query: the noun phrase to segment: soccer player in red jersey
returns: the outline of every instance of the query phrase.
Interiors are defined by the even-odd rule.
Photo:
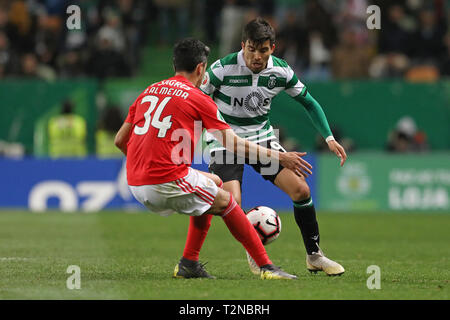
[[[255,230],[230,193],[220,188],[222,183],[219,177],[213,174],[199,171],[191,168],[194,147],[200,136],[203,129],[207,129],[229,150],[248,157],[265,158],[277,161],[284,167],[288,168],[301,175],[311,174],[311,165],[301,158],[305,153],[292,152],[282,153],[264,148],[238,137],[222,119],[215,103],[198,89],[205,73],[209,48],[196,39],[186,39],[177,43],[174,48],[173,64],[176,73],[174,77],[151,85],[139,96],[131,106],[126,120],[116,135],[115,144],[127,157],[127,176],[128,184],[135,198],[151,211],[163,215],[178,213],[190,215],[190,223],[186,248],[179,263],[175,268],[174,277],[189,278],[215,278],[208,274],[198,259],[200,249],[205,239],[213,215],[221,216],[231,233],[245,248],[259,266],[261,279],[295,279],[296,277],[273,265]]]

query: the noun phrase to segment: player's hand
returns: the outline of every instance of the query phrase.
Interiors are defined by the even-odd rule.
[[[338,142],[334,140],[330,140],[328,143],[328,148],[329,146],[330,151],[334,152],[340,159],[340,166],[342,167],[344,164],[347,158],[347,156],[345,150]]]
[[[284,167],[291,170],[299,176],[304,176],[306,179],[308,175],[312,174],[312,166],[305,160],[301,158],[306,155],[306,152],[280,152],[279,155],[280,164]]]

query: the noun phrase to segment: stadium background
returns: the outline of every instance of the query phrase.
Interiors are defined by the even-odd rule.
[[[314,199],[319,209],[346,211],[403,210],[450,211],[450,81],[450,36],[447,25],[450,7],[447,0],[427,1],[291,1],[287,0],[247,1],[146,1],[134,0],[106,1],[31,1],[0,1],[0,165],[2,169],[0,206],[8,208],[91,210],[138,207],[124,185],[121,156],[112,145],[112,138],[136,96],[149,84],[172,75],[171,48],[177,39],[188,36],[199,37],[213,49],[209,62],[239,48],[240,31],[244,22],[259,15],[270,20],[277,30],[276,55],[286,59],[323,107],[336,136],[349,152],[349,160],[342,170],[327,150],[301,106],[284,94],[274,100],[271,114],[273,125],[281,131],[282,142],[286,148],[308,151],[316,172],[310,179]],[[49,120],[60,113],[61,107],[68,103],[86,122],[85,150],[75,159],[57,160],[65,155],[50,154]],[[290,199],[247,169],[243,207],[264,204],[279,209],[290,209]],[[368,30],[366,23],[370,15],[366,10],[371,3],[381,7],[381,30]],[[65,12],[70,4],[78,5],[81,13],[81,29],[69,30],[67,24],[72,12]],[[103,198],[93,193],[96,187],[104,188]]]
[[[0,299],[328,299],[449,299],[450,151],[450,71],[449,0],[370,1],[366,0],[152,0],[89,0],[83,1],[43,0],[0,0]],[[347,269],[343,277],[311,276],[304,267],[304,249],[292,213],[291,200],[250,170],[246,170],[243,199],[244,208],[268,204],[281,214],[283,229],[280,238],[267,248],[270,257],[285,270],[297,274],[300,280],[293,282],[261,281],[250,274],[242,247],[232,237],[223,223],[215,217],[201,254],[202,261],[209,261],[207,270],[219,278],[215,281],[172,280],[171,273],[181,254],[187,231],[187,217],[176,214],[168,219],[147,213],[130,195],[124,178],[123,159],[112,144],[115,132],[121,124],[132,101],[149,84],[172,75],[171,48],[178,37],[193,36],[201,39],[213,49],[208,63],[239,48],[239,33],[243,24],[258,14],[269,19],[277,29],[277,55],[287,61],[323,107],[336,136],[347,149],[349,157],[344,167],[340,169],[338,159],[324,148],[302,107],[283,94],[274,100],[271,116],[274,126],[281,129],[283,145],[288,148],[308,151],[308,160],[314,165],[314,174],[309,178],[321,232],[321,249]],[[63,110],[71,107],[79,119],[78,139],[67,141],[50,129]],[[367,30],[367,7],[373,3],[381,7],[381,30]],[[81,13],[81,30],[68,30],[67,6],[77,4]],[[381,290],[369,290],[367,267],[373,265],[380,266]],[[69,290],[68,266],[79,265],[81,272],[81,290]],[[173,305],[162,312],[168,315],[177,313]],[[64,157],[69,145],[77,156]],[[272,318],[279,313],[274,307]],[[204,163],[195,166],[205,169]]]

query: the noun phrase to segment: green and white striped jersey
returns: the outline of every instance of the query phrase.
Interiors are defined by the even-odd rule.
[[[292,97],[296,97],[305,92],[306,88],[298,79],[289,65],[283,60],[272,55],[268,61],[267,68],[255,75],[246,65],[243,56],[242,50],[215,61],[206,72],[200,89],[205,93],[212,96],[225,121],[229,124],[236,134],[253,142],[259,142],[276,139],[269,117],[272,99],[283,90]],[[224,150],[223,146],[210,134],[206,133],[205,137],[210,151]]]

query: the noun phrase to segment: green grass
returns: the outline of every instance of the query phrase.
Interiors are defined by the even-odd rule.
[[[271,259],[286,270],[299,276],[299,281],[263,281],[249,272],[243,248],[229,233],[221,219],[215,217],[201,255],[201,261],[208,261],[207,270],[219,279],[213,280],[198,279],[188,280],[171,278],[174,267],[182,253],[187,230],[188,217],[179,215],[164,218],[147,213],[104,212],[95,214],[35,213],[11,211],[1,211],[0,216],[0,299],[248,299],[252,300],[273,299],[449,299],[450,261],[450,214],[352,214],[318,213],[321,235],[321,248],[332,258],[343,264],[347,271],[342,277],[328,277],[324,274],[311,275],[305,268],[305,251],[292,215],[281,214],[283,229],[280,238],[267,247]],[[378,265],[381,269],[381,290],[369,290],[365,284],[369,275],[365,272],[370,265]],[[66,289],[68,265],[78,265],[81,269],[81,290]]]

